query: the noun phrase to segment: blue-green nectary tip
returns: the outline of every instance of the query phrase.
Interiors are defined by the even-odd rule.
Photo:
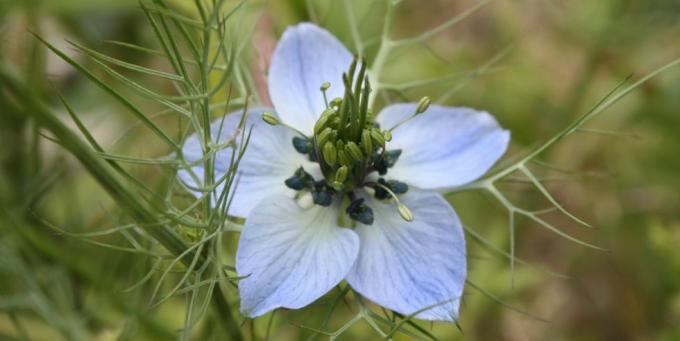
[[[378,181],[379,186],[374,186],[375,192],[374,197],[381,200],[392,198],[392,194],[388,191],[392,191],[394,194],[398,195],[406,193],[408,190],[408,185],[402,182],[395,180],[391,180],[387,181],[383,178],[379,178]]]
[[[295,171],[294,175],[289,178],[285,180],[285,185],[290,188],[294,190],[301,190],[308,187],[312,185],[314,180],[312,176],[308,173],[301,167]]]
[[[321,180],[314,183],[314,188],[311,193],[313,201],[315,204],[323,206],[330,206],[332,202],[335,193],[333,188],[327,185],[325,181]]]
[[[430,98],[426,96],[427,97],[423,97],[419,102],[416,110],[416,114],[420,114],[426,111],[429,107],[431,103],[431,102]]]
[[[374,217],[373,210],[368,206],[364,203],[364,199],[356,199],[347,207],[346,212],[350,217],[352,219],[367,225],[372,225],[374,221]]]
[[[305,154],[307,154],[312,151],[313,145],[308,139],[297,136],[293,138],[292,142],[295,149],[300,153]]]
[[[280,122],[278,118],[274,115],[268,112],[264,112],[262,118],[265,122],[271,125],[278,125]]]
[[[285,185],[289,188],[293,189],[294,190],[301,190],[305,188],[306,186],[306,181],[297,176],[293,176],[285,180]]]
[[[398,159],[401,154],[401,149],[394,150],[390,150],[376,156],[374,162],[374,167],[377,172],[381,175],[385,175],[387,172],[387,170],[395,165]]]
[[[396,180],[389,180],[388,182],[387,180],[388,187],[396,194],[403,194],[407,192],[409,188],[407,184]]]
[[[315,204],[326,207],[330,206],[332,202],[333,196],[332,194],[328,192],[322,191],[318,192],[314,191],[311,193],[313,201]]]

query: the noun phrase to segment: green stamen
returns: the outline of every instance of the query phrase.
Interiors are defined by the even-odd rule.
[[[328,165],[332,167],[335,166],[337,158],[337,151],[333,143],[331,142],[326,142],[324,145],[323,149],[323,153],[324,159]]]
[[[321,85],[320,89],[323,95],[324,101],[327,109],[328,107],[329,109],[329,103],[327,97],[326,91],[330,88],[331,84],[329,82],[325,82]]]
[[[309,138],[295,137],[292,143],[298,152],[309,155],[310,161],[317,162],[323,174],[323,179],[317,180],[300,168],[292,177],[286,180],[286,185],[291,188],[309,193],[315,204],[327,207],[332,204],[336,195],[344,200],[342,206],[348,217],[354,221],[369,225],[373,223],[373,210],[366,204],[364,199],[356,196],[353,191],[365,186],[375,189],[375,198],[382,200],[396,200],[398,214],[406,221],[413,221],[413,213],[399,201],[398,195],[408,192],[408,185],[395,180],[386,181],[382,176],[378,182],[365,183],[366,178],[372,171],[384,175],[394,165],[399,157],[401,150],[387,150],[386,145],[392,138],[391,130],[381,130],[378,124],[374,122],[375,116],[368,108],[371,89],[365,60],[354,59],[347,72],[342,75],[342,81],[345,88],[343,98],[334,98],[329,103],[327,91],[332,84],[325,82],[320,87],[326,107],[315,124],[313,136]],[[430,104],[430,99],[425,97],[419,103],[414,116],[427,110]],[[273,115],[264,114],[264,119],[270,124],[284,124]]]

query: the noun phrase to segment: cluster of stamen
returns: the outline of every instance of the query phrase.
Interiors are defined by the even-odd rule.
[[[364,60],[359,64],[355,58],[347,73],[343,73],[344,93],[343,98],[335,98],[329,101],[327,97],[327,91],[332,85],[326,82],[320,88],[327,106],[314,126],[313,137],[297,136],[292,139],[293,147],[299,152],[308,156],[311,161],[319,163],[324,179],[315,179],[301,167],[289,178],[285,181],[286,186],[297,191],[310,193],[314,204],[328,206],[333,203],[333,198],[337,196],[343,199],[343,204],[348,217],[355,221],[369,225],[373,223],[373,210],[354,191],[360,188],[370,188],[376,199],[383,200],[396,200],[399,213],[407,222],[413,219],[410,210],[399,201],[398,196],[408,191],[408,186],[404,183],[394,180],[386,180],[382,178],[397,161],[402,150],[387,150],[386,145],[392,138],[391,130],[381,130],[368,106],[371,89]],[[421,102],[414,116],[425,111],[430,102],[425,97],[426,103]],[[264,120],[271,124],[281,124],[275,117],[265,114]],[[368,181],[366,176],[375,171],[381,176],[375,181]]]

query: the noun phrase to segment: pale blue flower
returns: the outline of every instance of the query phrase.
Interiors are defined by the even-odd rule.
[[[273,54],[268,81],[274,109],[258,108],[250,111],[247,126],[253,128],[250,142],[239,168],[239,177],[229,214],[246,218],[236,256],[236,271],[245,278],[239,282],[242,313],[249,317],[259,316],[277,308],[301,308],[313,302],[344,280],[361,295],[382,306],[406,315],[430,307],[417,315],[421,320],[456,321],[466,276],[466,247],[461,222],[452,208],[440,193],[473,181],[483,175],[505,153],[509,140],[509,132],[502,129],[490,114],[472,109],[410,103],[390,105],[376,115],[362,109],[367,98],[363,94],[368,83],[361,83],[361,62],[356,65],[349,84],[364,86],[356,93],[346,92],[342,77],[354,60],[352,54],[330,33],[312,24],[301,24],[287,29]],[[224,122],[213,123],[213,136],[221,136],[219,143],[231,138],[239,122],[239,115],[228,115]],[[191,162],[203,158],[198,138],[195,134],[184,145],[185,158]],[[193,170],[198,179],[185,171],[179,171],[180,180],[190,188],[199,188],[203,169],[197,165]],[[229,147],[216,154],[216,179],[227,170],[232,153]],[[269,125],[261,119],[264,111],[278,115],[281,125]],[[342,101],[350,108],[342,131]],[[329,82],[325,99],[320,87]]]

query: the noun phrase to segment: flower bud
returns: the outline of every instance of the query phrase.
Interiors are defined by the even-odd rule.
[[[326,142],[323,147],[323,151],[322,151],[324,159],[328,165],[332,167],[336,164],[337,156],[337,151],[333,143],[331,142]]]
[[[264,112],[262,118],[267,124],[274,126],[280,124],[278,117],[268,112]]]
[[[416,115],[420,114],[424,112],[429,108],[431,101],[429,97],[426,96],[422,98],[421,99],[418,104],[416,111]]]
[[[321,91],[325,91],[330,88],[331,84],[329,82],[325,82],[321,85],[320,89]]]

